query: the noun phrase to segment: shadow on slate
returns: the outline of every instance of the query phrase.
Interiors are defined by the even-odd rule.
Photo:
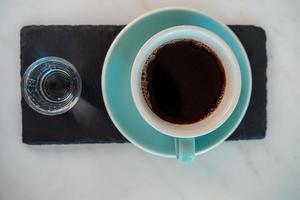
[[[83,85],[81,98],[75,106],[69,111],[61,115],[55,116],[48,116],[42,115],[32,110],[22,98],[22,124],[23,142],[29,144],[56,144],[91,143],[119,143],[128,142],[119,132],[115,127],[109,117],[105,108],[101,92],[101,77],[102,65],[107,51],[113,40],[124,26],[103,25],[95,26],[90,25],[82,26],[26,26],[21,29],[21,77],[29,65],[37,59],[47,56],[56,56],[64,58],[74,64],[81,76]],[[267,65],[266,48],[266,38],[264,30],[258,27],[250,26],[231,25],[230,27],[236,34],[246,49],[251,64],[253,79],[253,89],[250,104],[247,112],[242,122],[235,132],[227,139],[230,140],[261,139],[265,137],[266,127],[266,69]]]

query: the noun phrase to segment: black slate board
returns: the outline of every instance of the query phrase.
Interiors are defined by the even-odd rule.
[[[102,65],[107,51],[113,40],[124,26],[103,25],[95,26],[90,25],[78,26],[26,26],[21,29],[21,77],[29,65],[36,60],[45,56],[56,56],[64,58],[74,64],[81,76],[83,85],[82,95],[79,101],[72,110],[58,116],[44,116],[32,110],[22,98],[22,120],[23,142],[27,144],[59,144],[82,143],[119,143],[128,142],[119,132],[115,127],[109,117],[105,108],[101,92],[101,77]],[[253,89],[250,104],[247,112],[242,122],[236,131],[230,136],[229,140],[261,139],[265,137],[266,127],[266,69],[267,65],[266,48],[266,36],[264,30],[258,27],[252,26],[231,25],[230,27],[236,34],[246,49],[251,64],[253,80]]]

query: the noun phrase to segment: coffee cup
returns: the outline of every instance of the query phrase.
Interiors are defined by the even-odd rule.
[[[175,138],[175,146],[177,158],[181,162],[191,162],[195,157],[195,137],[203,136],[210,133],[224,123],[232,113],[236,106],[239,99],[241,87],[241,74],[238,62],[230,47],[226,43],[224,40],[214,33],[206,29],[196,26],[184,25],[169,28],[157,33],[148,40],[145,43],[140,49],[133,63],[131,74],[131,92],[136,108],[144,120],[150,125],[161,133]],[[149,104],[146,100],[142,90],[142,83],[143,69],[149,57],[156,50],[163,45],[175,41],[179,41],[182,40],[193,40],[205,45],[218,57],[223,67],[226,83],[222,97],[216,108],[206,117],[196,122],[184,124],[173,123],[164,119],[159,116],[150,108]]]

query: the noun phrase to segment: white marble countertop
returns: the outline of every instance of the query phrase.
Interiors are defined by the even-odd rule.
[[[228,2],[217,0],[207,1],[151,0],[94,0],[90,1],[70,0],[63,1],[57,0],[38,1],[2,0],[0,4],[0,112],[0,200],[46,200],[118,199],[138,200],[169,199],[176,200],[186,199],[234,200],[249,199],[296,200],[300,198],[300,110],[298,105],[300,97],[300,41],[299,37],[300,27],[300,1],[241,1],[235,0]],[[129,144],[52,145],[48,146],[30,146],[21,143],[21,113],[19,80],[20,60],[19,30],[22,26],[33,24],[125,24],[144,12],[164,6],[186,6],[198,9],[228,24],[254,24],[264,28],[267,35],[268,65],[267,73],[268,77],[267,136],[264,140],[226,142],[217,148],[199,157],[190,165],[178,165],[175,160],[153,156]]]

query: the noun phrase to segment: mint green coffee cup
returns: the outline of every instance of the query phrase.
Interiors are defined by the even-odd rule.
[[[176,158],[181,162],[190,162],[198,155],[212,149],[223,142],[237,128],[245,113],[250,99],[251,91],[251,72],[249,62],[247,56],[243,47],[232,31],[225,25],[195,10],[183,8],[166,8],[153,11],[138,18],[126,26],[115,39],[108,52],[104,64],[102,74],[102,91],[105,105],[110,116],[113,122],[120,132],[132,143],[138,147],[148,152],[156,155],[165,157]],[[211,39],[215,42],[210,44],[211,45],[222,42],[221,46],[215,47],[215,51],[224,50],[217,55],[224,61],[228,62],[228,69],[233,71],[227,73],[231,78],[231,92],[227,99],[216,114],[211,116],[210,120],[202,123],[196,124],[191,127],[166,126],[154,117],[143,103],[138,89],[139,70],[144,60],[151,51],[151,49],[171,38],[163,36],[165,32],[174,31],[171,35],[179,37],[185,36],[178,32],[182,31],[200,38],[193,38],[205,43],[205,39]],[[154,44],[151,48],[149,44]]]
[[[228,119],[237,104],[239,98],[241,86],[241,75],[239,66],[235,56],[230,48],[223,39],[214,33],[206,29],[196,26],[185,25],[183,26],[176,26],[160,31],[150,38],[140,49],[133,63],[131,74],[131,91],[134,102],[137,109],[144,120],[159,132],[174,138],[174,143],[176,151],[176,157],[181,162],[189,162],[193,160],[195,156],[195,138],[201,136],[208,134],[220,126]],[[152,111],[147,104],[143,95],[141,83],[143,71],[143,67],[151,54],[158,48],[164,44],[176,40],[185,40],[190,39],[200,42],[210,48],[217,56],[221,62],[225,73],[226,85],[222,99],[216,109],[207,117],[197,122],[190,124],[176,124],[163,120]],[[169,99],[170,103],[173,99]]]

